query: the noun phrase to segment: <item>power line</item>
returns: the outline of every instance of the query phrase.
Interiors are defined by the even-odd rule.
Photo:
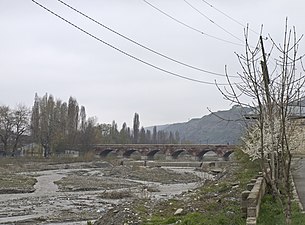
[[[200,71],[206,73],[218,76],[226,77],[226,75],[219,73],[210,71],[197,67],[193,66],[183,62],[177,60],[173,58],[154,50],[122,34],[117,31],[114,30],[107,26],[96,20],[84,13],[77,9],[66,3],[61,0],[58,0],[58,2],[59,2],[76,12],[88,19],[101,26],[106,29],[135,44],[151,52],[169,60],[174,62],[192,69]],[[237,78],[239,76],[228,76]]]
[[[242,42],[243,44],[244,42],[243,40],[239,38],[235,35],[223,27],[221,26],[211,19],[201,11],[198,9],[193,5],[186,0],[183,1],[190,6],[190,7],[196,11],[201,15],[208,20],[213,24],[215,25],[222,30],[236,39]]]
[[[172,16],[155,6],[149,2],[145,0],[143,0],[146,4],[158,11],[169,18],[182,25],[196,32],[209,37],[217,40],[231,44],[240,46],[244,46],[244,44],[241,44],[233,42],[220,38],[217,37],[206,33],[185,23],[179,20]]]
[[[237,20],[235,19],[231,16],[218,9],[214,6],[205,0],[202,0],[203,2],[209,6],[223,15],[239,25],[242,26],[242,27],[247,29],[248,28],[244,26],[244,24],[243,24]],[[260,35],[259,33],[249,28],[248,29],[254,33],[258,35]]]
[[[216,83],[216,79],[214,83],[206,81],[195,79],[178,74],[162,68],[143,60],[124,51],[106,42],[92,34],[85,30],[74,24],[68,20],[57,14],[51,10],[39,3],[34,0],[31,1],[33,2],[39,6],[53,15],[67,23],[75,28],[80,31],[84,33],[98,41],[127,56],[139,62],[158,70],[171,75],[174,76],[179,77],[179,78],[195,82],[210,85],[222,85],[220,86],[230,85],[227,83]]]

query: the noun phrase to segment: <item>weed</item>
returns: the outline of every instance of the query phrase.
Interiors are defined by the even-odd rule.
[[[283,210],[278,202],[273,199],[271,195],[265,195],[262,201],[262,203],[258,219],[258,221],[257,225],[284,225],[286,224],[285,217]],[[291,225],[303,225],[305,220],[305,214],[302,214],[297,204],[293,202],[292,213],[292,221]]]

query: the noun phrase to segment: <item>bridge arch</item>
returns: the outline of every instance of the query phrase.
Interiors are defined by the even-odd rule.
[[[229,160],[230,156],[235,152],[233,150],[226,152],[223,156],[224,160],[227,160],[225,161]]]
[[[147,159],[151,160],[155,158],[154,157],[157,153],[161,151],[160,149],[154,149],[156,150],[151,150],[147,155]]]
[[[213,155],[217,156],[217,153],[213,150],[209,149],[205,149],[205,150],[200,151],[197,156],[198,159],[201,160],[203,159],[204,155],[205,155],[210,152],[215,154],[212,155],[215,156]]]
[[[123,154],[123,157],[126,158],[130,158],[130,157],[133,153],[138,152],[136,149],[130,149],[126,150]]]
[[[183,152],[185,152],[185,150],[184,149],[180,149],[175,151],[171,154],[172,159],[177,159],[179,155]]]
[[[184,154],[186,155],[184,156],[190,156],[192,155],[188,150],[184,149],[178,149],[172,153],[171,156],[172,159],[178,159],[178,157]]]
[[[104,149],[106,150],[102,150],[99,154],[100,157],[105,158],[112,152],[115,150],[113,149]]]

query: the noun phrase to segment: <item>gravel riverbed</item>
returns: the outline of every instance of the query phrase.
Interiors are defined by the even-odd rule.
[[[51,164],[39,163],[35,166],[30,163],[21,170],[0,171],[0,224],[48,224],[56,225],[85,224],[89,221],[94,221],[114,209],[136,199],[168,199],[185,191],[191,190],[201,185],[204,180],[214,178],[202,172],[195,171],[195,168],[177,168],[173,167],[169,168],[132,165],[119,165],[119,163],[111,163],[99,161],[92,162],[70,163]]]

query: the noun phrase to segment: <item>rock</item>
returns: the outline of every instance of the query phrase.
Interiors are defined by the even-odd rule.
[[[103,208],[99,209],[98,208],[97,213],[105,213],[107,211]]]
[[[233,215],[234,215],[234,212],[230,211],[227,211],[226,213],[228,216]]]
[[[174,214],[175,215],[181,215],[183,211],[183,210],[184,209],[180,208],[176,210]]]
[[[238,182],[235,182],[231,183],[231,187],[232,185],[233,187],[239,185],[240,184],[239,180]]]
[[[239,185],[234,185],[236,186],[232,186],[232,190],[235,190],[239,188]]]

